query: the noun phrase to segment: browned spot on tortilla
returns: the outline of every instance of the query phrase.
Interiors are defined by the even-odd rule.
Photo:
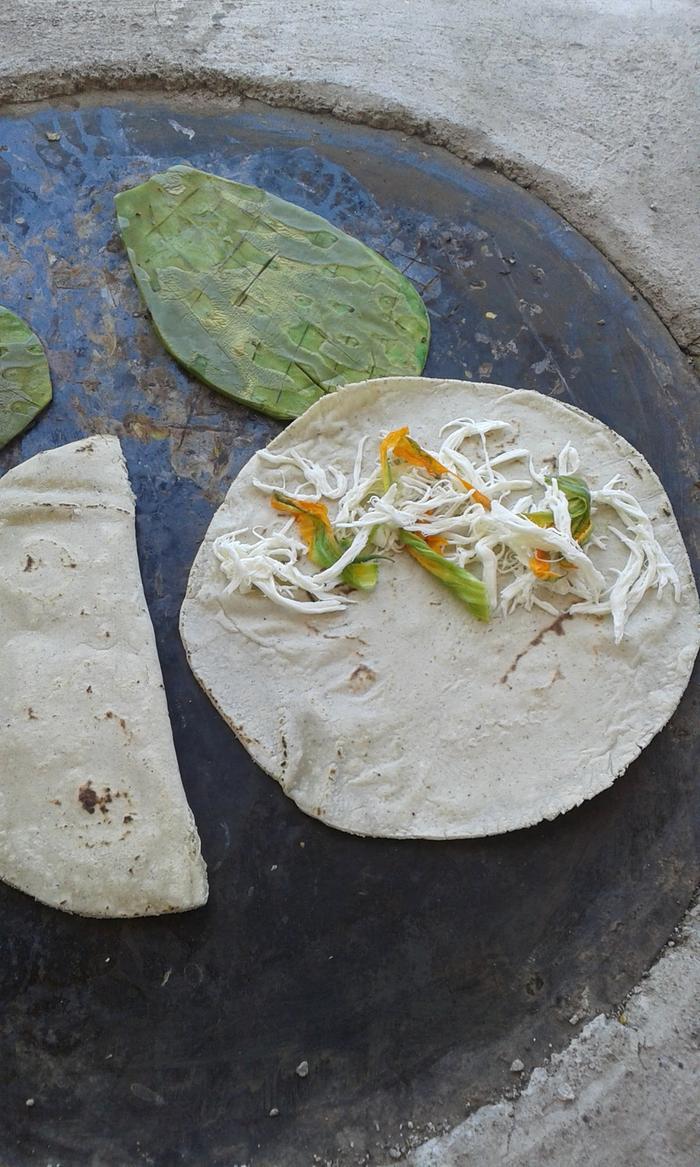
[[[24,572],[28,572],[32,571],[35,567],[35,561],[31,555],[27,555],[25,565],[23,569]]]
[[[133,821],[133,816],[129,814],[128,814],[123,817],[123,823],[125,824],[129,823]]]
[[[109,710],[103,715],[105,719],[113,720],[116,719],[119,725],[124,732],[128,734],[128,729],[126,720],[122,717],[118,717],[113,711]]]
[[[348,683],[350,688],[355,692],[362,692],[369,688],[377,679],[377,675],[372,669],[365,665],[359,665],[353,672],[350,677]]]
[[[549,632],[553,632],[558,636],[562,636],[566,633],[563,625],[566,620],[573,618],[567,610],[559,614],[551,623],[543,628],[529,643],[522,651],[518,653],[512,663],[500,679],[501,684],[507,683],[508,678],[516,669],[520,661],[531,649],[541,644],[544,638]]]
[[[53,805],[60,806],[62,805],[60,799],[52,799],[54,800],[50,800]]]
[[[78,793],[78,800],[86,811],[91,814],[94,814],[95,807],[98,801],[97,792],[93,789],[90,781],[89,781],[80,787]]]
[[[94,814],[96,805],[104,816],[108,814],[108,804],[112,802],[112,795],[109,787],[105,787],[102,794],[98,795],[97,791],[93,788],[92,781],[89,780],[79,788],[78,795],[78,800],[86,811],[91,814]]]
[[[368,642],[361,637],[356,635],[347,635],[343,633],[339,634],[324,633],[320,633],[320,630],[311,624],[307,625],[316,632],[322,635],[324,639],[337,640],[356,641],[364,646],[367,646]]]
[[[86,693],[91,694],[92,694],[93,690],[91,685],[88,685],[86,689]]]
[[[27,707],[27,713],[28,719],[33,720],[38,720],[38,716],[35,713],[32,707]]]
[[[558,615],[550,625],[541,630],[531,642],[531,646],[535,646],[542,642],[545,634],[552,631],[557,635],[562,637],[565,633],[563,626],[564,621],[573,618],[567,610]]]

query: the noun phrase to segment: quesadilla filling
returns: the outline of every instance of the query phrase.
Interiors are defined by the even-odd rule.
[[[449,422],[440,430],[441,446],[436,452],[423,448],[403,426],[381,439],[372,471],[363,475],[367,437],[360,441],[349,478],[338,467],[317,465],[294,447],[284,453],[260,452],[275,481],[254,480],[254,486],[269,497],[271,511],[269,527],[239,530],[217,537],[212,547],[229,582],[224,592],[259,590],[278,605],[303,613],[339,612],[357,600],[350,593],[373,590],[380,580],[382,559],[406,553],[440,585],[450,590],[478,620],[487,621],[497,610],[507,617],[517,606],[538,607],[550,613],[612,615],[615,642],[621,641],[628,618],[649,589],[671,587],[677,602],[681,594],[677,573],[655,538],[650,519],[617,475],[599,490],[592,490],[578,473],[580,458],[568,442],[549,468],[535,465],[528,449],[513,444],[514,427],[505,421],[461,418]],[[595,562],[612,537],[618,546],[620,566],[603,570]],[[488,446],[500,439],[499,453]]]

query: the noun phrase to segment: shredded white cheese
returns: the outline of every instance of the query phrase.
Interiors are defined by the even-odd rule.
[[[253,480],[256,487],[268,496],[277,491],[299,502],[336,503],[331,527],[346,549],[333,565],[321,571],[312,570],[305,545],[295,534],[293,519],[273,519],[265,531],[238,530],[215,539],[214,551],[229,582],[224,592],[259,590],[276,603],[301,613],[339,612],[355,600],[336,590],[343,570],[361,555],[398,553],[400,530],[444,538],[441,555],[482,579],[491,612],[498,609],[506,616],[519,606],[537,607],[558,615],[567,596],[575,600],[567,609],[572,614],[611,614],[616,643],[622,639],[628,618],[649,589],[671,587],[677,601],[681,593],[677,573],[655,538],[651,521],[635,498],[614,478],[599,491],[590,491],[592,532],[583,546],[573,537],[569,503],[557,477],[575,475],[581,466],[578,451],[568,442],[558,454],[554,475],[545,466],[536,466],[527,448],[513,445],[499,451],[489,445],[514,433],[510,423],[491,419],[457,418],[442,427],[440,449],[426,451],[449,471],[438,477],[419,466],[401,464],[385,491],[378,458],[369,475],[362,475],[367,436],[358,444],[350,480],[338,467],[319,465],[292,447],[283,454],[261,451],[261,460],[270,468],[271,478]],[[590,554],[605,546],[609,534],[628,551],[623,568],[602,573]],[[555,578],[543,578],[532,571],[533,558],[539,552]],[[527,516],[534,511],[551,513],[552,526],[540,527]],[[608,507],[614,511],[618,523],[612,524],[596,517]],[[490,510],[473,498],[476,490],[490,501]]]
[[[246,593],[255,587],[278,604],[296,611],[316,614],[344,610],[347,600],[331,594],[335,579],[324,582],[300,570],[297,564],[305,555],[305,546],[285,531],[262,535],[252,531],[254,543],[246,542],[241,538],[248,530],[240,530],[219,537],[214,541],[213,550],[229,582],[224,593],[236,590]],[[298,598],[300,593],[307,593],[310,599],[304,601]]]

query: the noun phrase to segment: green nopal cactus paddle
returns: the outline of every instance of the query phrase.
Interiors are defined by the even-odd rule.
[[[24,321],[6,308],[0,306],[0,448],[4,447],[10,440],[22,432],[51,400],[52,390],[48,363],[41,342]]]
[[[115,197],[119,225],[139,287],[162,341],[175,358],[196,376],[224,394],[280,419],[294,418],[335,386],[380,376],[421,373],[427,355],[430,327],[425,307],[411,284],[390,263],[322,218],[263,191],[183,166],[176,166]]]

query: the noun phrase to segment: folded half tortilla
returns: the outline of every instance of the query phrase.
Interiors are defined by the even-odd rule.
[[[93,437],[39,454],[6,474],[0,481],[0,879],[52,906],[87,916],[132,917],[187,910],[207,902],[207,878],[196,827],[181,784],[154,635],[142,587],[135,540],[134,499],[117,438]]]
[[[267,447],[278,454],[293,447],[303,456],[351,475],[358,441],[367,435],[363,473],[371,473],[381,435],[406,424],[419,444],[437,450],[440,427],[455,418],[502,419],[513,424],[514,441],[529,448],[538,466],[572,442],[581,456],[581,473],[596,490],[619,472],[653,521],[657,538],[680,578],[681,600],[676,604],[671,589],[646,595],[631,616],[621,644],[615,644],[609,616],[564,617],[518,607],[508,618],[498,611],[484,625],[406,554],[382,560],[375,591],[355,594],[345,611],[311,615],[280,608],[259,591],[223,593],[227,583],[211,547],[216,536],[244,528],[268,529],[274,516],[267,496],[254,487],[253,478],[269,479],[269,467],[258,454],[241,471],[212,522],[193,567],[181,616],[181,632],[194,674],[250,753],[304,811],[335,827],[363,835],[440,839],[493,834],[527,826],[567,810],[607,788],[671,716],[686,686],[698,646],[698,601],[685,549],[662,485],[643,457],[623,439],[591,416],[534,392],[462,382],[393,378],[350,386],[320,400]]]

